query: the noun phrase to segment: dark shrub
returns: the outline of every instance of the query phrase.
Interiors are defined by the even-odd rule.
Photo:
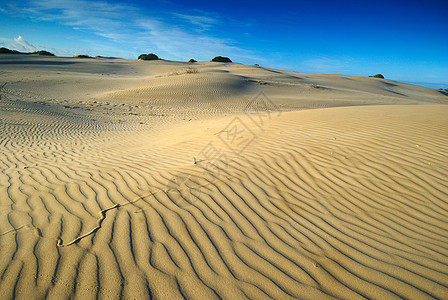
[[[44,50],[39,51],[33,53],[36,54],[46,56],[55,56],[54,54]]]
[[[87,55],[77,55],[76,58],[93,58]]]
[[[384,79],[384,76],[381,74],[375,74],[377,75],[369,76],[370,77],[379,78]]]
[[[20,54],[34,54],[48,56],[55,56],[54,54],[47,51],[41,50],[42,51],[30,52],[20,52],[15,50],[11,50],[3,47],[0,48],[0,53]]]
[[[14,51],[3,47],[0,48],[0,53],[5,53],[12,54],[16,53]]]
[[[193,63],[198,62],[194,59],[190,59],[189,62],[191,63]]]
[[[152,53],[148,53],[150,54],[143,54],[139,55],[138,59],[141,60],[158,60],[159,58],[158,56]]]
[[[226,57],[218,56],[216,57],[215,57],[211,60],[214,62],[232,62],[230,58]]]

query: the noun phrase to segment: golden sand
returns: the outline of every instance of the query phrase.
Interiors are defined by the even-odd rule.
[[[237,64],[129,61],[118,59],[45,58],[28,55],[0,55],[1,91],[0,110],[0,293],[2,299],[69,298],[190,299],[286,299],[299,298],[448,299],[448,97],[435,90],[386,80],[338,75],[311,75]]]

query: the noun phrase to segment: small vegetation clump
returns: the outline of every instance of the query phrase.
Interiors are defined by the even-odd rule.
[[[442,89],[444,88],[440,88],[439,90],[441,94],[442,93],[444,95],[448,96],[448,88]]]
[[[377,75],[369,76],[370,77],[379,78],[384,79],[384,76],[381,74],[375,74]]]
[[[138,60],[158,60],[159,58],[158,56],[152,53],[148,53],[150,54],[143,54],[139,55]]]
[[[91,56],[85,55],[77,55],[76,58],[93,58]]]
[[[198,62],[194,59],[190,59],[189,62],[189,63],[193,63]]]
[[[54,54],[44,50],[39,51],[35,52],[32,54],[36,54],[44,56],[55,56]]]
[[[215,62],[232,62],[230,58],[227,57],[217,56],[213,58],[212,61]]]
[[[194,68],[189,68],[185,69],[176,71],[166,74],[156,75],[156,77],[174,76],[186,74],[194,74],[199,73],[199,70]]]
[[[199,73],[199,70],[197,69],[189,68],[185,70],[185,73],[188,74],[192,74]]]

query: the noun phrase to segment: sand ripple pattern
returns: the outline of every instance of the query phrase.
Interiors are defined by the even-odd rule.
[[[22,119],[3,117],[0,122],[0,293],[3,299],[62,298],[92,299],[96,298],[157,299],[258,299],[329,298],[360,299],[446,299],[448,294],[448,159],[448,125],[444,119],[448,112],[444,106],[339,108],[287,113],[266,123],[263,128],[251,127],[258,136],[241,156],[227,151],[226,167],[217,172],[208,172],[204,162],[185,164],[182,155],[194,154],[207,139],[218,142],[215,134],[190,136],[177,151],[144,141],[153,135],[136,132],[131,128],[102,125],[87,118],[44,115],[20,103],[3,101],[1,111],[18,110],[30,116]],[[181,173],[190,179],[184,188],[172,188],[170,184]],[[222,129],[217,123],[214,133]]]

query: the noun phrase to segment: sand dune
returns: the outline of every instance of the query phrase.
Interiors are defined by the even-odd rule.
[[[0,63],[5,85],[0,100],[0,291],[3,299],[69,298],[88,299],[96,298],[157,299],[197,298],[254,299],[330,298],[353,299],[447,299],[448,291],[448,148],[447,97],[435,90],[385,80],[337,75],[311,75],[236,64],[127,61],[123,60],[50,58],[0,55]]]

